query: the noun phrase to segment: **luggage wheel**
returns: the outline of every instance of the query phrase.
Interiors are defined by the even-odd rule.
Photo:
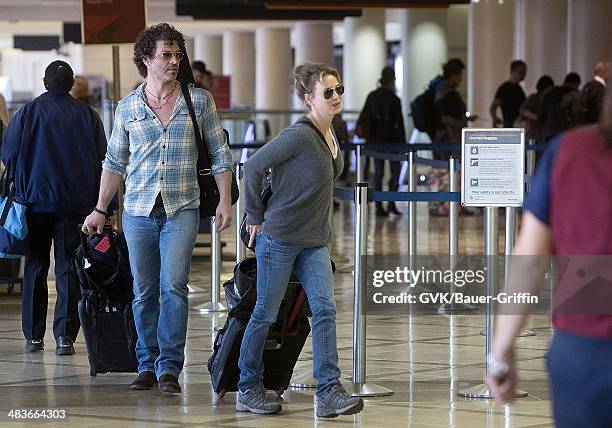
[[[278,389],[277,388],[276,393],[278,397],[283,396],[281,395],[285,392],[285,388],[282,387]]]
[[[226,393],[226,391],[227,390],[224,389],[220,390],[217,394],[217,398],[219,399],[223,399]]]

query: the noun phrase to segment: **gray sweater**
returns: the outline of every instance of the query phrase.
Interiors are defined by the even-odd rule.
[[[309,247],[325,245],[331,241],[332,234],[329,220],[333,194],[333,182],[342,171],[343,163],[340,148],[334,160],[327,145],[310,125],[300,122],[308,118],[304,117],[295,124],[281,131],[278,135],[255,153],[245,164],[245,180],[247,224],[262,224],[262,230],[275,239],[293,244]],[[265,209],[261,198],[262,184],[266,171],[272,168],[271,183],[272,194]]]

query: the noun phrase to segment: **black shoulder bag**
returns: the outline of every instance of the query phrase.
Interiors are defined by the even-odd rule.
[[[220,196],[219,191],[211,170],[211,160],[207,148],[204,144],[195,113],[188,86],[187,84],[182,84],[181,88],[193,123],[198,153],[197,168],[197,178],[200,191],[200,218],[205,218],[215,216],[216,210],[220,200]],[[231,193],[231,202],[233,206],[239,198],[239,191],[234,172],[232,172]],[[229,145],[229,132],[224,128],[223,131]]]

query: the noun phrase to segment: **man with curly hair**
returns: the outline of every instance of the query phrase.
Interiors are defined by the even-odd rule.
[[[188,280],[191,258],[199,224],[199,189],[196,175],[197,165],[197,149],[192,121],[177,78],[181,61],[184,57],[184,36],[169,24],[161,23],[145,29],[136,40],[133,60],[145,81],[119,102],[108,150],[103,165],[100,194],[96,208],[85,220],[83,230],[87,233],[101,233],[105,223],[108,204],[124,177],[126,186],[123,219],[123,228],[128,246],[131,269],[134,280],[134,296],[133,309],[138,338],[136,348],[139,374],[130,387],[134,390],[152,389],[157,383],[159,390],[166,393],[181,393],[178,378],[183,368],[188,315]],[[232,160],[212,97],[208,92],[190,85],[189,90],[201,132],[211,158],[211,169],[219,188],[220,201],[216,211],[217,231],[230,227],[232,214],[230,189]]]

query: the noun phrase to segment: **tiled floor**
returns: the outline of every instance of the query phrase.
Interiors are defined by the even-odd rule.
[[[484,316],[470,315],[387,316],[367,317],[367,381],[394,390],[392,396],[366,399],[366,408],[359,415],[319,421],[314,416],[313,389],[293,389],[284,393],[284,414],[271,416],[235,413],[235,394],[231,393],[219,401],[212,391],[205,363],[210,355],[214,330],[223,324],[225,316],[202,315],[194,311],[190,315],[185,370],[181,378],[184,394],[166,398],[156,391],[131,392],[128,387],[133,374],[106,374],[91,378],[82,334],[76,344],[76,356],[55,356],[51,327],[54,293],[50,299],[46,351],[32,354],[24,353],[20,321],[20,296],[5,296],[5,286],[0,286],[0,365],[0,427],[25,425],[7,418],[9,409],[65,409],[69,419],[55,422],[45,421],[45,425],[86,427],[127,426],[167,427],[176,426],[270,427],[335,426],[410,427],[542,427],[552,426],[544,357],[550,335],[550,323],[545,316],[533,317],[528,326],[537,332],[537,336],[518,339],[521,388],[529,393],[528,397],[520,399],[512,406],[497,406],[487,400],[467,400],[457,396],[457,391],[482,382],[485,338],[479,334],[484,325]],[[331,248],[339,268],[335,278],[340,365],[345,378],[349,382],[352,370],[352,223],[351,206],[345,202],[335,217],[336,238]],[[407,244],[407,217],[370,218],[369,250],[377,254],[391,254],[405,251]],[[447,218],[429,218],[423,205],[419,210],[419,253],[424,254],[442,254],[447,252]],[[482,251],[482,217],[461,217],[460,222],[460,254],[477,254]],[[196,289],[190,298],[192,307],[209,299],[209,258],[195,256],[190,284]],[[312,365],[309,339],[296,368],[296,376],[308,376]],[[223,233],[223,240],[228,242],[223,265],[223,279],[231,276],[233,247],[232,235]]]

